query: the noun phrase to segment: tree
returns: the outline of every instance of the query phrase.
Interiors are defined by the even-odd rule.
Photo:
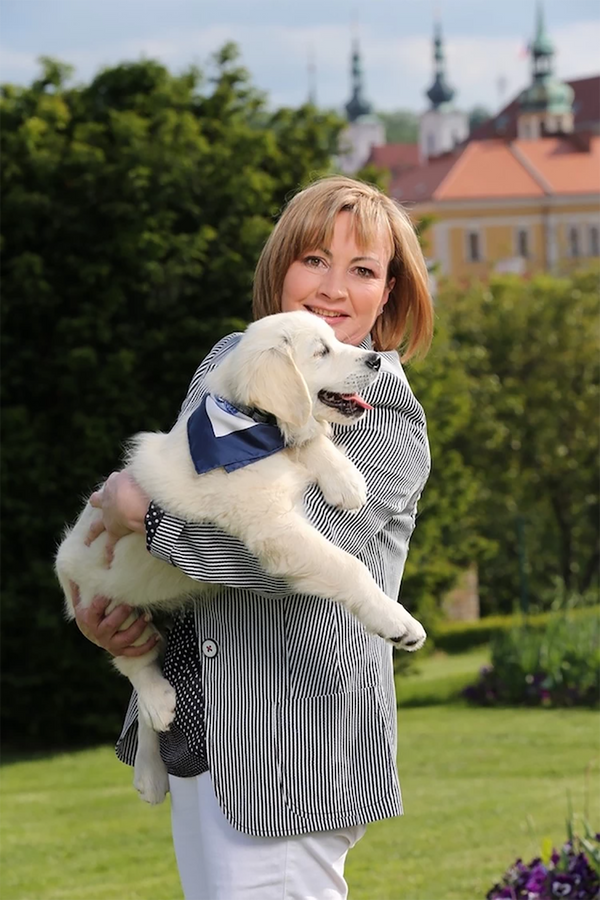
[[[483,488],[483,472],[464,453],[463,440],[480,414],[476,404],[477,391],[475,383],[453,338],[449,323],[441,310],[436,319],[436,330],[431,349],[424,360],[410,362],[406,370],[412,389],[424,408],[427,418],[432,461],[431,473],[419,504],[416,524],[403,580],[403,596],[409,601],[415,602],[420,616],[426,620],[439,613],[441,599],[454,585],[459,574],[472,562],[480,563],[495,552],[495,543],[482,535],[478,504]],[[493,424],[480,422],[480,429],[493,433]]]
[[[488,548],[480,567],[481,598],[484,610],[510,611],[519,594],[518,516],[524,521],[530,592],[537,605],[546,606],[555,595],[557,584],[562,593],[585,592],[598,586],[599,538],[599,491],[597,465],[599,446],[597,416],[599,395],[598,296],[598,272],[582,272],[564,280],[541,274],[528,282],[513,276],[494,277],[488,285],[473,285],[469,290],[447,287],[436,300],[448,339],[439,391],[446,405],[458,405],[457,390],[469,408],[461,424],[441,447],[438,464],[445,468],[455,452],[474,479],[467,520]],[[440,405],[424,403],[431,423],[433,442],[438,441]],[[434,368],[422,371],[430,395],[439,372]],[[455,478],[444,471],[441,492],[451,492]],[[457,528],[465,526],[464,513],[456,513]]]
[[[491,112],[485,107],[480,105],[476,105],[468,112],[469,126],[469,132],[472,134],[478,127],[491,118]]]
[[[418,142],[419,126],[419,118],[417,114],[412,111],[403,109],[391,112],[378,112],[377,114],[384,124],[386,131],[386,143],[414,143]]]
[[[236,49],[229,44],[218,53],[208,76],[194,68],[176,77],[152,60],[106,68],[85,86],[69,86],[70,67],[50,59],[42,60],[42,75],[28,89],[5,84],[2,89],[3,143],[2,189],[4,412],[3,496],[4,586],[4,738],[11,741],[40,740],[45,744],[114,736],[119,713],[114,695],[125,697],[129,688],[98,663],[98,652],[61,621],[59,592],[52,571],[52,557],[64,523],[75,516],[82,495],[119,464],[122,441],[137,430],[170,428],[197,364],[220,336],[248,321],[253,271],[259,252],[288,194],[328,168],[342,124],[335,116],[306,107],[271,112],[238,63]],[[86,683],[84,698],[77,688]]]

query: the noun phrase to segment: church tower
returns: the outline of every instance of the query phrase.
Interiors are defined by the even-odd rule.
[[[420,117],[419,138],[420,159],[424,163],[430,158],[450,151],[467,139],[469,132],[468,115],[455,109],[452,102],[456,93],[446,80],[444,47],[440,22],[436,22],[434,32],[434,82],[426,93],[432,106]]]
[[[358,39],[354,38],[351,59],[351,97],[345,107],[348,124],[340,136],[340,156],[337,161],[340,168],[345,174],[352,174],[359,170],[367,161],[374,146],[380,146],[386,143],[384,123],[372,111],[372,107],[365,97],[362,66]]]
[[[573,106],[574,91],[570,86],[554,77],[553,68],[554,46],[545,28],[542,3],[538,1],[535,37],[529,48],[532,61],[532,83],[519,97],[519,112],[517,122],[518,139],[537,139],[545,135],[564,134],[573,131]]]

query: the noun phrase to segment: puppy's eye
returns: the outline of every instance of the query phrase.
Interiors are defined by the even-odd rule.
[[[315,354],[315,356],[322,357],[323,357],[330,353],[330,347],[323,343],[321,345]]]

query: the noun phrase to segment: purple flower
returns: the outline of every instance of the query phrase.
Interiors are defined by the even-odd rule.
[[[572,882],[568,875],[559,875],[552,880],[552,897],[566,897],[571,895],[573,886]]]
[[[591,867],[585,853],[581,851],[580,839],[576,836],[573,842],[568,841],[562,846],[560,854],[554,847],[547,867],[539,858],[535,858],[526,866],[520,857],[509,869],[500,884],[496,884],[488,894],[486,900],[555,900],[566,897],[570,900],[600,900],[600,877]]]

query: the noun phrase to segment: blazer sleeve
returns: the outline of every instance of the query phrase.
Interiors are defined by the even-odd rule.
[[[340,510],[327,504],[317,485],[311,485],[305,495],[305,512],[312,525],[338,547],[358,557],[366,545],[396,517],[410,516],[414,525],[416,505],[429,473],[430,461],[424,412],[411,391],[396,353],[382,353],[381,375],[364,396],[373,407],[353,427],[334,426],[333,438],[364,475],[367,483],[367,503],[358,513]],[[269,575],[242,542],[209,523],[188,523],[167,513],[163,517],[149,544],[150,553],[178,567],[194,580],[250,590],[274,596],[287,596],[291,590],[287,582]],[[239,340],[239,335],[232,335],[217,345],[196,373],[181,412],[199,403],[204,393],[203,382],[206,375]]]

